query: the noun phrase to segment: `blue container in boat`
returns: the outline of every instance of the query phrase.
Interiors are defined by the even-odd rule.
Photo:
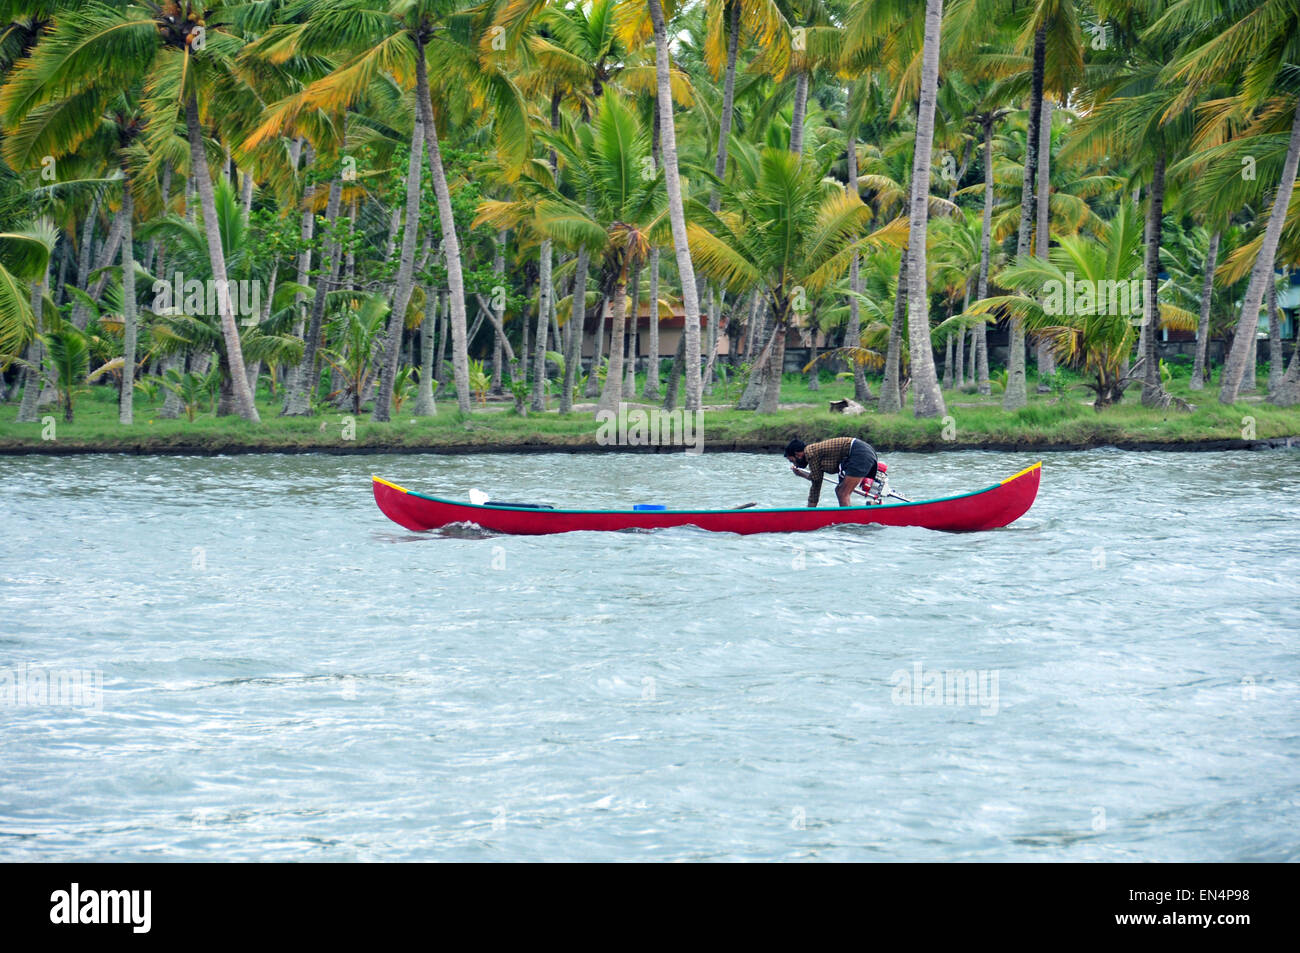
[[[634,511],[665,511],[667,506],[658,504],[636,504],[632,507]]]

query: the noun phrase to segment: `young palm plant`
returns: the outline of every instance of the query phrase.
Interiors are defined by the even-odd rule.
[[[822,170],[811,158],[770,146],[761,152],[752,176],[738,175],[723,206],[733,210],[713,215],[705,208],[696,209],[697,220],[689,227],[692,255],[705,275],[740,294],[758,286],[772,310],[772,338],[763,349],[770,363],[759,413],[773,413],[778,407],[785,336],[794,323],[809,312],[809,298],[845,276],[855,250],[886,244],[902,245],[906,230],[896,222],[863,238],[872,213],[857,195],[848,194],[836,182],[823,178]]]
[[[74,398],[79,385],[86,379],[90,356],[84,334],[69,324],[63,324],[58,328],[41,336],[46,348],[51,368],[56,372],[61,403],[63,404],[65,421],[72,422],[74,418]]]
[[[1122,203],[1114,220],[1101,229],[1099,236],[1062,236],[1045,261],[1035,255],[1020,256],[997,275],[997,285],[1017,290],[1019,294],[993,296],[971,304],[969,314],[1001,313],[1021,322],[1027,330],[1047,336],[1062,364],[1080,368],[1094,379],[1088,385],[1096,394],[1095,408],[1098,412],[1120,400],[1127,386],[1142,379],[1140,367],[1134,369],[1135,376],[1124,376],[1124,366],[1136,340],[1136,327],[1143,313],[1143,267],[1145,254],[1141,222],[1129,203]],[[1195,330],[1198,315],[1167,303],[1160,305],[1161,326],[1181,330]]]

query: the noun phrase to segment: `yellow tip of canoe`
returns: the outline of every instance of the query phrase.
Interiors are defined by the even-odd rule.
[[[1039,461],[1022,470],[1010,477],[1001,481],[1000,485],[1004,485],[1013,481],[1023,476],[1036,469],[1041,468],[1041,461]]]
[[[376,476],[372,475],[372,479],[374,482],[382,484],[402,493],[409,493],[407,489],[385,480]]]

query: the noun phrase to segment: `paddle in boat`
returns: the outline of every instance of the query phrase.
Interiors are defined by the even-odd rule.
[[[620,510],[566,510],[537,505],[488,501],[460,502],[418,493],[373,476],[373,495],[383,514],[409,530],[423,531],[455,524],[471,524],[491,532],[516,535],[535,535],[580,531],[646,530],[691,525],[704,530],[742,534],[809,531],[837,525],[874,524],[889,526],[913,526],[953,532],[981,531],[1007,526],[1025,513],[1035,500],[1040,483],[1041,463],[1036,463],[1005,480],[975,492],[921,501],[897,501],[865,506],[767,509],[751,508],[695,510],[642,509]]]

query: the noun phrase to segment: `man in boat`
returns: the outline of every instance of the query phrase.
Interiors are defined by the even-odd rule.
[[[853,492],[865,478],[874,478],[878,471],[877,454],[868,443],[858,438],[838,437],[807,445],[797,438],[790,440],[784,453],[795,474],[811,481],[807,506],[814,507],[818,505],[824,474],[839,474],[839,482],[835,489],[839,507],[850,507]]]

